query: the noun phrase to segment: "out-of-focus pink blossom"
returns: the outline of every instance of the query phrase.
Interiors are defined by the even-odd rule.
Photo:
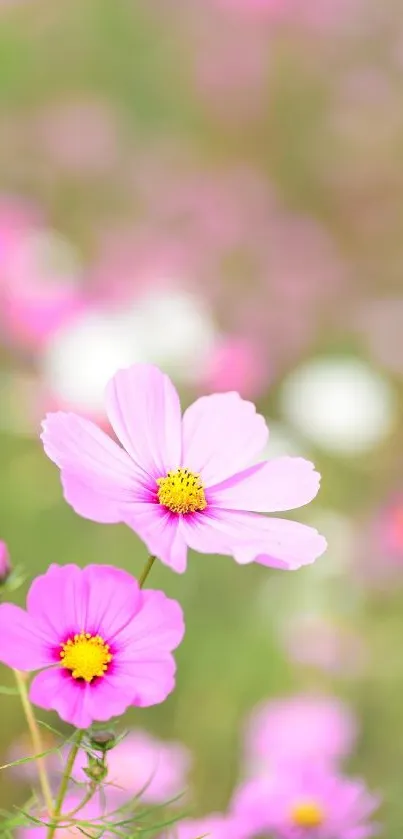
[[[154,253],[158,253],[158,235],[186,249],[186,259],[181,276],[190,289],[202,292],[216,312],[225,332],[237,334],[259,347],[264,364],[276,376],[314,342],[320,328],[337,318],[348,276],[347,266],[328,234],[312,219],[285,209],[277,198],[271,185],[259,172],[247,167],[198,170],[187,160],[181,163],[171,154],[152,156],[151,151],[131,177],[135,204],[140,204],[152,230],[155,244]]]
[[[294,29],[303,28],[330,34],[352,30],[361,22],[367,8],[363,0],[324,0],[320,3],[316,3],[315,0],[216,0],[220,7],[241,15],[248,20],[267,21],[271,24],[278,22],[285,23]]]
[[[349,755],[356,740],[356,721],[352,712],[339,699],[330,696],[310,694],[302,694],[262,703],[253,713],[246,730],[245,743],[245,755],[248,774],[274,772],[279,764],[328,764]]]
[[[383,557],[395,560],[399,563],[403,563],[403,492],[395,495],[383,509],[378,519],[376,527],[378,534],[380,547]]]
[[[237,390],[244,398],[256,398],[264,392],[269,380],[269,374],[263,355],[253,343],[245,338],[234,336],[226,336],[214,346],[211,354],[200,374],[200,387],[211,392]]]
[[[74,812],[76,819],[80,819],[91,823],[91,827],[87,826],[84,831],[90,836],[102,835],[106,839],[111,839],[115,835],[102,826],[102,816],[108,821],[108,814],[113,804],[105,796],[104,789],[101,796],[99,791],[80,809],[80,804],[85,796],[78,791],[69,794],[65,797],[63,812],[66,814]],[[38,820],[44,821],[42,825],[34,822],[27,823],[27,826],[18,828],[17,835],[19,839],[46,839],[49,828],[50,815],[46,812],[36,810],[32,815]],[[71,823],[71,819],[61,819],[55,834],[56,839],[77,839],[84,834],[83,830]]]
[[[368,651],[363,638],[351,627],[342,623],[338,623],[319,615],[303,614],[287,622],[282,633],[282,642],[289,657],[295,663],[347,678],[360,676],[366,668],[368,659]]]
[[[11,566],[9,554],[7,546],[5,542],[0,541],[0,584],[5,581],[11,570]]]
[[[163,839],[202,839],[203,836],[207,839],[239,839],[243,836],[240,830],[236,819],[230,816],[219,813],[213,813],[197,819],[185,819],[176,823],[167,832],[163,834]]]
[[[402,329],[403,315],[403,296],[393,296],[374,300],[366,301],[359,306],[352,318],[352,325],[361,336],[367,348],[376,360],[396,374],[403,376],[403,333]]]
[[[213,112],[216,119],[240,123],[240,131],[245,123],[263,116],[265,104],[268,97],[269,57],[267,38],[264,33],[257,28],[245,32],[244,26],[232,26],[228,29],[223,25],[218,27],[209,27],[202,35],[202,27],[198,27],[197,43],[193,49],[194,61],[194,81],[198,92],[202,97],[207,108]]]
[[[329,767],[310,765],[292,767],[284,767],[271,777],[265,776],[248,782],[236,792],[231,810],[241,829],[244,839],[269,835],[281,839],[355,839],[369,837],[378,831],[372,821],[373,812],[379,807],[379,799],[369,793],[363,781],[339,776]]]
[[[174,742],[162,742],[142,730],[133,730],[107,754],[108,774],[106,780],[111,793],[132,797],[141,794],[141,801],[158,804],[166,803],[187,791],[187,777],[191,761],[190,754],[182,744]],[[82,771],[87,764],[85,753],[80,753],[74,772],[81,783],[86,777]],[[184,803],[182,798],[178,802],[179,806]]]
[[[34,210],[27,206],[5,202],[0,211],[0,252],[1,256],[0,281],[1,316],[3,331],[9,341],[36,350],[42,346],[55,331],[84,305],[79,283],[80,277],[71,246],[59,235],[45,227]]]
[[[373,512],[370,518],[362,523],[363,538],[357,558],[355,570],[361,585],[380,591],[389,592],[391,588],[401,585],[403,580],[403,492],[396,492],[377,510]]]
[[[87,176],[98,176],[111,169],[119,157],[119,141],[116,125],[112,114],[104,102],[93,99],[78,99],[49,105],[37,117],[34,128],[40,152],[44,154],[48,165],[55,165],[70,175]]]

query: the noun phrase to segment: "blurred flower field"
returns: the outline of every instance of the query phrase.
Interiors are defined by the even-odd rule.
[[[322,477],[318,498],[289,516],[324,533],[329,548],[314,564],[289,573],[252,563],[242,567],[226,557],[191,553],[185,575],[156,562],[147,584],[180,601],[187,631],[176,653],[177,688],[160,706],[130,709],[124,721],[135,730],[115,748],[113,772],[141,787],[159,739],[165,742],[153,802],[187,791],[179,807],[198,820],[225,811],[234,799],[241,817],[264,791],[237,787],[287,761],[287,785],[277,797],[292,795],[302,757],[317,770],[330,763],[347,777],[363,779],[379,808],[374,817],[380,838],[400,839],[402,820],[403,730],[403,445],[403,180],[401,174],[403,139],[403,28],[401,3],[393,0],[169,0],[0,0],[0,541],[0,578],[12,567],[25,583],[6,597],[23,606],[30,580],[52,563],[113,564],[138,577],[148,555],[145,546],[128,527],[94,523],[78,516],[64,501],[57,468],[46,457],[38,435],[45,413],[58,410],[78,412],[108,431],[103,388],[117,370],[138,362],[156,364],[172,378],[185,408],[204,394],[234,390],[255,403],[271,429],[264,457],[295,456],[312,460]],[[12,690],[12,674],[1,665],[0,765],[17,760],[28,747],[23,716]],[[24,805],[33,782],[29,770],[13,767],[0,772],[0,810]],[[326,800],[343,802],[350,793],[340,780],[331,795],[326,779]],[[41,709],[38,718],[68,736],[69,726]],[[327,839],[352,839],[345,824]],[[315,828],[315,814],[304,810],[301,824]],[[214,821],[212,839],[226,838]],[[191,829],[178,839],[198,839]],[[138,758],[130,765],[129,744]],[[266,830],[263,816],[255,831]]]

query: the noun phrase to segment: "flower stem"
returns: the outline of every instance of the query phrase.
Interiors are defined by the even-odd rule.
[[[39,727],[34,714],[29,698],[25,678],[20,671],[14,669],[14,673],[19,694],[30,733],[35,754],[39,755],[44,752],[44,748]],[[53,809],[53,798],[47,774],[45,762],[43,757],[37,757],[36,761],[39,779],[43,797],[46,807],[50,815],[52,815]]]
[[[142,572],[138,580],[139,587],[142,588],[145,582],[147,577],[151,570],[153,565],[156,558],[156,557],[152,555],[150,556],[149,556]]]
[[[91,801],[95,794],[97,790],[97,786],[98,786],[95,782],[91,782],[90,788],[84,797],[76,807],[72,810],[65,814],[64,813],[63,819],[69,820],[75,816],[85,805]]]
[[[49,827],[47,835],[47,839],[53,839],[55,833],[61,816],[61,811],[67,791],[69,782],[73,768],[84,734],[84,730],[78,730],[75,741],[72,746],[68,757],[65,770],[63,774],[53,814],[52,824]]]

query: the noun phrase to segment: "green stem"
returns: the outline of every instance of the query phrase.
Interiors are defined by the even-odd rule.
[[[31,737],[35,754],[40,755],[45,751],[42,741],[40,730],[37,722],[29,699],[25,677],[20,671],[14,670],[15,679]],[[43,757],[37,757],[36,762],[38,771],[38,775],[44,801],[49,814],[52,815],[53,809],[53,798],[47,774],[45,762]]]
[[[49,827],[47,835],[47,839],[53,839],[55,833],[60,819],[62,808],[67,791],[69,782],[77,755],[85,732],[81,730],[77,732],[76,739],[70,750],[65,770],[63,774],[54,810],[52,823]]]
[[[156,560],[156,557],[151,555],[152,556],[149,556],[142,572],[138,580],[139,587],[142,588],[147,578],[147,577],[151,570],[155,560]]]
[[[75,816],[85,805],[91,801],[95,794],[97,790],[97,783],[92,782],[88,791],[84,797],[76,807],[72,810],[65,814],[64,813],[63,819],[69,820]]]

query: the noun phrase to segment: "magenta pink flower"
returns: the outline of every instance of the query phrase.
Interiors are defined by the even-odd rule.
[[[378,799],[369,793],[362,781],[339,776],[324,769],[313,769],[312,764],[292,771],[288,768],[272,777],[264,777],[249,782],[237,791],[233,804],[233,815],[239,826],[243,839],[251,839],[265,835],[272,835],[279,839],[364,839],[376,833],[375,825],[369,821],[379,804]]]
[[[0,540],[0,584],[5,581],[11,570],[11,566],[10,561],[8,549],[6,543]]]
[[[140,590],[137,581],[124,571],[108,566],[89,565],[84,570],[74,565],[51,565],[47,572],[34,580],[27,595],[27,611],[8,603],[0,605],[0,634],[1,640],[0,661],[11,667],[24,671],[42,670],[32,681],[30,696],[33,703],[43,708],[56,710],[61,718],[79,728],[86,728],[94,721],[104,721],[121,714],[131,705],[143,707],[161,703],[174,688],[175,662],[170,652],[181,642],[184,632],[182,612],[178,603],[169,599],[160,591]]]
[[[246,467],[266,444],[268,431],[264,418],[257,414],[254,406],[233,392],[202,397],[186,410],[182,420],[178,394],[169,378],[153,365],[139,365],[117,372],[106,388],[106,409],[111,424],[124,449],[90,422],[74,414],[60,412],[47,415],[42,436],[46,453],[61,469],[65,498],[80,515],[103,523],[124,522],[140,535],[151,553],[178,572],[186,570],[187,546],[203,553],[219,553],[233,556],[241,565],[254,561],[279,568],[294,569],[313,561],[325,550],[326,542],[313,528],[292,521],[258,515],[263,511],[278,512],[305,505],[316,496],[320,478],[311,463],[301,458],[284,457]]]
[[[327,763],[341,759],[350,753],[356,738],[356,721],[351,711],[338,698],[316,695],[302,694],[263,703],[254,711],[246,733],[246,759],[251,771],[271,771],[279,764],[301,764],[309,762],[315,765]]]
[[[163,742],[144,731],[134,729],[107,754],[108,771],[107,782],[111,793],[124,793],[126,798],[141,794],[141,801],[157,804],[165,803],[185,792],[187,784],[186,778],[190,765],[190,754],[182,744],[174,742]],[[74,773],[81,783],[87,778],[82,769],[87,766],[87,758],[85,752],[80,752]],[[178,803],[183,805],[183,798]]]

